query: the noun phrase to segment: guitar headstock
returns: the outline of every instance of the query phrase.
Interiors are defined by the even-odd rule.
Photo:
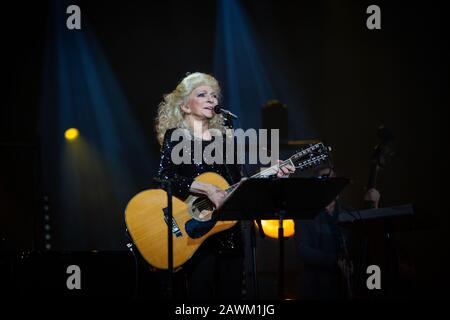
[[[328,160],[329,160],[330,156],[331,148],[327,146],[320,142],[320,143],[313,144],[299,151],[295,154],[289,158],[292,163],[296,168],[296,169],[301,171],[312,168],[316,167]]]

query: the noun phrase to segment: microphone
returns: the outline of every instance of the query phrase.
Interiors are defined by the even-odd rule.
[[[229,116],[235,119],[239,118],[236,115],[229,111],[220,107],[221,106],[217,105],[214,108],[214,112],[217,114],[221,114],[221,113],[227,116]]]

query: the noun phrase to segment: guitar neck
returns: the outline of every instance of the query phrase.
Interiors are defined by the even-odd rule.
[[[305,149],[295,154],[289,158],[275,165],[265,169],[251,176],[250,178],[263,178],[272,175],[277,174],[280,168],[285,166],[290,165],[297,168],[303,169],[311,166],[312,165],[316,165],[325,159],[326,159],[326,155],[322,154],[321,156],[315,158],[309,159],[304,160],[303,163],[296,166],[293,161],[300,159],[309,154],[310,154],[320,148],[325,148],[322,143],[318,143]],[[237,183],[224,190],[228,193],[232,192],[240,184]],[[326,150],[330,150],[327,147]]]
[[[277,173],[279,169],[280,168],[290,164],[290,165],[294,165],[293,164],[290,158],[278,164],[265,169],[249,177],[250,179],[255,178],[263,178]],[[232,185],[224,191],[227,191],[225,192],[229,193],[235,190],[239,184],[240,183],[237,183]]]

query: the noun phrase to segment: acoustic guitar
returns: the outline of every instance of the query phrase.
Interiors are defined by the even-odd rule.
[[[128,231],[135,245],[145,260],[151,265],[159,269],[168,269],[167,242],[168,215],[167,210],[167,193],[161,189],[149,189],[139,193],[130,200],[125,211],[125,219]],[[210,217],[215,208],[207,197],[191,195],[184,201],[172,196],[173,222],[172,226],[173,240],[173,267],[177,268],[189,260],[205,240],[212,235],[232,228],[238,221],[216,221]],[[298,170],[303,170],[314,167],[328,159],[330,148],[321,143],[317,143],[300,151],[281,163],[266,169],[249,178],[261,178],[276,174],[280,166],[293,165]],[[217,173],[207,172],[195,177],[196,181],[213,184],[230,194],[238,187],[239,183],[230,186],[224,178]]]

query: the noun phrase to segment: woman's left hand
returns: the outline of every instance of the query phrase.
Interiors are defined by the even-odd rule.
[[[285,178],[290,177],[288,176],[294,172],[295,172],[295,167],[294,167],[291,165],[286,165],[282,167],[279,167],[278,169],[277,176],[280,178]],[[278,161],[279,164],[283,161],[279,160]]]

